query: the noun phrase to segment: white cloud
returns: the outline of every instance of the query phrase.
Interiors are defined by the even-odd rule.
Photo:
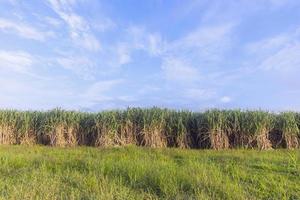
[[[128,36],[127,41],[116,47],[119,57],[120,65],[125,64],[131,61],[131,53],[137,50],[141,50],[148,53],[150,55],[161,59],[162,63],[161,68],[167,80],[174,80],[183,82],[188,81],[193,81],[199,78],[199,69],[212,63],[216,65],[223,57],[224,52],[231,47],[231,35],[233,24],[221,24],[223,25],[207,26],[201,27],[176,40],[169,42],[163,40],[160,34],[148,32],[144,27],[132,26],[127,29]]]
[[[34,61],[33,57],[29,54],[25,52],[21,51],[15,51],[17,52],[11,51],[0,51],[0,68],[8,70],[10,70],[21,73],[25,73],[29,72]]]
[[[132,51],[141,50],[148,53],[149,55],[154,56],[161,56],[163,52],[165,45],[163,40],[160,35],[161,34],[155,33],[151,33],[145,30],[145,28],[136,26],[131,26],[126,30],[127,34],[127,42],[123,43],[127,46],[129,58]]]
[[[21,22],[16,22],[6,19],[0,18],[0,29],[2,29],[4,31],[15,33],[21,37],[25,38],[30,39],[41,41],[45,41],[47,37],[53,37],[54,35],[54,33],[50,31],[46,32],[41,31],[29,25],[25,24]]]
[[[177,58],[171,57],[167,58],[166,57],[163,61],[162,66],[163,73],[164,73],[167,80],[182,81],[192,81],[198,78],[199,78],[199,74],[197,70],[197,69],[192,66],[187,62],[183,60]]]
[[[100,103],[112,100],[114,100],[114,98],[105,94],[115,87],[123,82],[123,80],[121,79],[114,79],[116,80],[111,80],[99,81],[90,85],[81,97],[83,100],[83,104],[87,106],[92,106],[97,104]]]
[[[231,97],[227,96],[224,96],[219,100],[223,103],[228,103],[232,101]]]
[[[112,20],[108,18],[102,17],[101,19],[97,19],[97,21],[96,21],[91,24],[94,29],[100,32],[104,32],[106,31],[115,29],[117,26]]]
[[[3,108],[26,109],[51,109],[55,107],[73,108],[79,108],[74,106],[77,99],[78,92],[73,92],[76,91],[69,82],[67,82],[65,78],[57,77],[51,77],[51,79],[42,79],[22,71],[18,74],[13,71],[1,70],[1,66],[0,69],[1,73],[0,84],[5,87],[0,87],[0,107]],[[29,73],[34,72],[34,67],[28,69]]]
[[[205,27],[201,27],[196,30],[189,33],[185,36],[171,42],[165,42],[161,41],[158,43],[163,44],[163,50],[158,54],[162,59],[162,63],[161,68],[167,80],[175,80],[183,82],[198,81],[202,78],[209,77],[209,74],[206,73],[204,77],[200,77],[199,74],[204,67],[208,68],[211,65],[217,65],[223,56],[224,53],[230,46],[232,24],[228,24],[224,25],[221,25]]]
[[[160,35],[156,33],[157,34],[150,34],[146,37],[149,37],[147,38],[148,42],[148,51],[151,55],[158,56],[162,54],[164,50],[164,46],[165,46],[164,42]]]
[[[136,92],[140,95],[144,95],[149,93],[153,94],[154,93],[162,90],[162,88],[154,85],[144,85],[144,86]]]
[[[91,51],[95,51],[100,50],[100,43],[99,43],[97,38],[92,34],[86,33],[79,33],[75,31],[71,33],[71,37],[77,45],[81,46]]]
[[[255,55],[258,57],[261,55],[264,56],[268,55],[273,54],[287,47],[295,44],[299,42],[300,32],[300,28],[290,31],[281,33],[277,35],[262,39],[263,40],[253,42],[247,45],[246,46],[245,48],[247,52]]]
[[[118,61],[119,65],[123,65],[129,63],[131,60],[131,54],[130,56],[131,51],[130,47],[125,43],[121,43],[118,45],[117,46],[114,51],[116,51],[118,56]]]
[[[215,43],[220,42],[224,42],[224,38],[226,43],[227,38],[226,35],[228,35],[230,32],[233,26],[232,24],[221,24],[223,25],[218,25],[201,27],[189,33],[184,37],[176,41],[171,47],[176,47],[181,48],[181,47],[185,48],[198,47],[203,47],[213,45],[220,45]]]
[[[56,18],[50,17],[45,17],[45,21],[49,24],[55,27],[60,27],[62,25],[62,21]]]
[[[65,56],[67,57],[63,57],[57,58],[57,60],[58,64],[62,66],[64,68],[72,71],[79,76],[87,80],[89,80],[94,79],[94,75],[96,71],[96,66],[94,62],[93,62],[89,59],[85,57],[71,56]]]
[[[300,62],[300,38],[299,40],[300,33],[300,29],[296,29],[296,30],[283,33],[264,39],[260,41],[251,43],[246,46],[246,51],[256,57],[254,58],[258,61],[257,70],[264,70],[268,71],[273,70],[282,71],[288,71],[299,68]]]
[[[271,51],[275,51],[281,48],[287,44],[290,40],[289,36],[284,34],[282,34],[280,35],[262,40],[257,42],[254,42],[246,46],[246,49],[248,52],[256,54],[258,50],[261,53],[268,53]]]
[[[121,83],[122,83],[123,80],[119,79],[114,79],[116,80],[111,80],[99,81],[91,85],[88,89],[85,94],[90,97],[98,97],[99,95],[102,96],[103,92],[106,92],[110,90],[115,86]],[[93,98],[96,99],[98,98]]]
[[[265,70],[277,70],[286,71],[299,68],[300,64],[300,42],[299,44],[291,45],[283,48],[274,54],[269,56],[265,59],[263,61],[260,65],[259,68]]]
[[[217,98],[217,94],[213,85],[216,80],[211,77],[216,73],[209,69],[211,66],[217,66],[223,58],[225,52],[232,47],[231,41],[233,24],[221,24],[223,25],[207,26],[202,27],[190,32],[184,36],[170,42],[163,40],[160,34],[148,32],[143,27],[132,26],[127,29],[128,35],[127,41],[120,46],[117,52],[119,52],[120,65],[125,64],[132,60],[131,55],[132,51],[140,50],[145,52],[149,55],[157,58],[161,60],[161,68],[164,80],[175,82],[186,98],[198,100],[204,100]],[[196,89],[184,88],[188,85],[190,87],[196,87],[200,82],[202,85],[202,89]],[[148,92],[143,92],[140,94],[144,94]],[[202,71],[206,73],[201,73]]]
[[[87,22],[80,16],[72,12],[68,13],[63,12],[60,10],[58,10],[56,11],[63,20],[69,25],[73,32],[74,31],[86,31],[84,30],[89,29],[89,26]]]
[[[93,33],[90,25],[84,18],[77,14],[73,11],[72,6],[77,2],[74,0],[61,0],[63,1],[55,0],[49,0],[50,3],[52,8],[59,16],[69,27],[70,36],[76,45],[80,46],[88,50],[92,51],[96,51],[100,50],[100,43],[99,41]]]
[[[0,82],[1,85],[5,85],[5,87],[1,87],[0,90],[0,107],[3,108],[10,108],[8,107],[15,108],[19,108],[23,109],[27,107],[23,104],[25,104],[29,102],[24,103],[29,96],[31,97],[36,94],[37,94],[36,90],[36,86],[32,85],[33,84],[28,81],[17,80],[13,77],[10,77],[6,76],[5,77],[1,77]],[[30,105],[33,107],[34,105],[35,104]],[[24,96],[28,96],[27,98]]]
[[[214,98],[215,98],[216,94],[216,91],[209,89],[201,89],[191,88],[186,90],[184,95],[190,99],[195,100],[208,100]]]
[[[231,24],[224,24],[220,25],[208,26],[201,27],[196,30],[189,33],[185,36],[168,44],[167,49],[168,54],[180,56],[184,55],[194,60],[199,63],[216,63],[223,58],[223,53],[231,47],[231,36],[233,25]]]
[[[133,102],[138,100],[136,97],[127,95],[123,95],[125,96],[121,96],[117,97],[117,99],[123,102]]]

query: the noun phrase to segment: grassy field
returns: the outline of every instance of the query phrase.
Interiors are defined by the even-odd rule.
[[[63,148],[55,148],[36,146],[0,146],[0,199],[138,199],[300,199],[300,168],[299,164],[300,150],[272,150],[268,151],[248,150],[224,150],[220,151],[206,150],[157,149],[130,146],[126,147],[101,149],[89,147]]]

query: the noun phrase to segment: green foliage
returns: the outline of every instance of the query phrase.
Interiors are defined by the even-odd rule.
[[[277,123],[278,127],[278,129],[282,130],[285,134],[292,135],[299,135],[299,131],[297,119],[297,114],[293,112],[283,112],[285,113],[281,113],[278,117]]]
[[[285,113],[281,113],[277,118],[277,129],[281,130],[282,132],[282,137],[284,138],[285,142],[285,146],[288,148],[296,148],[300,146],[299,143],[300,134],[299,125],[299,121],[298,114],[293,112],[283,112]]]
[[[215,109],[202,112],[178,111],[154,107],[149,109],[133,108],[129,108],[125,110],[116,110],[94,113],[71,111],[67,111],[60,109],[56,109],[44,112],[30,111],[0,110],[0,144],[42,144],[54,146],[75,146],[79,145],[98,146],[116,146],[133,145],[153,147],[205,148],[221,149],[232,148],[255,148],[266,149],[279,146],[275,144],[283,143],[279,147],[295,148],[299,147],[299,143],[300,113],[286,112],[277,114],[260,110],[256,111],[246,110],[219,110]]]

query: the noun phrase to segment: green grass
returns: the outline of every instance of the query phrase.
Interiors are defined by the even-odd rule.
[[[269,151],[247,150],[224,150],[220,151],[206,150],[158,149],[143,148],[130,146],[126,147],[101,149],[89,147],[63,148],[55,148],[36,146],[0,146],[0,199],[134,199],[300,199],[300,150],[273,150]]]

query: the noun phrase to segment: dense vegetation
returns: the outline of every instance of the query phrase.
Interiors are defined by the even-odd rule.
[[[97,146],[121,146],[132,144],[139,146],[156,147],[204,148],[220,149],[235,148],[257,148],[261,149],[278,148],[298,148],[300,143],[300,113],[288,112],[276,113],[261,111],[223,110],[209,110],[205,112],[175,111],[173,110],[154,108],[149,109],[129,108],[125,110],[104,111],[99,113],[93,113],[70,111],[66,111],[58,109],[44,112],[5,110],[0,111],[0,144],[42,144],[54,146],[74,146],[78,145]]]
[[[300,199],[300,167],[299,163],[300,155],[299,150],[275,150],[267,151],[249,150],[222,150],[218,151],[208,150],[204,151],[161,148],[160,149],[131,147],[113,148],[91,148],[87,147],[67,148],[53,148],[37,146],[32,147],[24,146],[1,145],[0,150],[0,199],[103,199],[107,200],[116,199],[222,199]]]

